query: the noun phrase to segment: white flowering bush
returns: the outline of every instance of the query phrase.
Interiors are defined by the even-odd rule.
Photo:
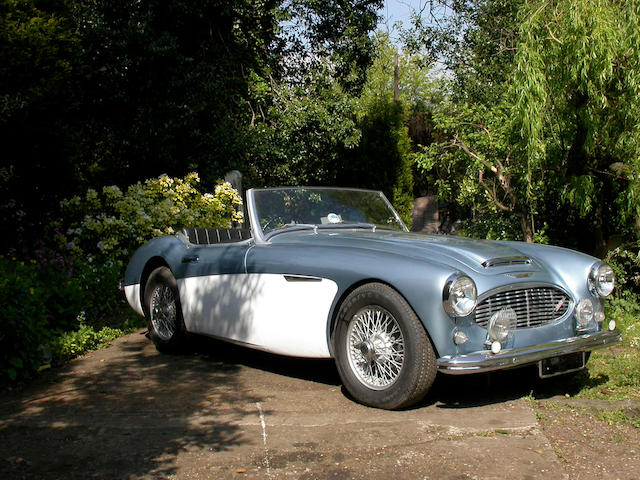
[[[77,305],[78,311],[85,310],[87,324],[93,326],[111,325],[127,316],[128,309],[123,295],[117,290],[118,282],[123,278],[125,266],[135,250],[146,241],[158,236],[174,234],[183,227],[229,228],[232,221],[242,222],[241,197],[228,183],[220,182],[211,193],[201,193],[198,189],[200,181],[198,174],[191,173],[182,178],[172,178],[165,175],[130,186],[124,191],[115,186],[104,187],[101,192],[90,189],[82,196],[77,196],[62,202],[61,207],[64,218],[60,223],[66,245],[73,253],[74,275],[83,287],[90,304]]]
[[[172,178],[166,175],[133,185],[124,192],[116,186],[103,187],[101,194],[90,188],[83,197],[77,196],[62,202],[62,208],[66,218],[74,219],[67,230],[67,238],[90,258],[117,263],[125,262],[137,247],[154,237],[173,234],[183,227],[229,228],[232,221],[242,222],[242,213],[237,207],[241,205],[241,198],[229,183],[220,182],[211,193],[201,193],[198,188],[200,180],[197,173],[191,173],[182,178]]]

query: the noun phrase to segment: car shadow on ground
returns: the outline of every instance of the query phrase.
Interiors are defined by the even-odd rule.
[[[160,355],[146,339],[133,336],[133,340],[119,339],[112,347],[92,354],[93,359],[84,359],[46,373],[22,391],[5,393],[0,398],[0,479],[59,479],[169,477],[177,473],[176,458],[179,452],[200,450],[221,451],[256,441],[245,437],[238,425],[238,420],[249,414],[254,415],[255,402],[261,402],[238,381],[236,373],[240,367],[205,356],[183,355]]]
[[[240,425],[253,418],[257,422],[257,405],[266,400],[242,380],[245,367],[265,372],[330,386],[341,384],[334,361],[292,358],[275,355],[202,337],[195,339],[193,352],[182,355],[161,355],[141,333],[117,340],[111,347],[44,374],[23,390],[0,394],[0,478],[7,479],[166,478],[179,473],[184,466],[179,464],[184,452],[198,458],[199,452],[226,452],[243,445],[261,447],[254,437],[249,438]],[[579,391],[589,379],[588,375],[578,374],[569,381],[561,376],[542,382],[537,378],[535,369],[524,369],[467,376],[438,375],[435,384],[424,400],[412,408],[469,408],[522,398],[532,393],[537,398]]]
[[[231,366],[244,366],[263,371],[323,384],[336,386],[341,384],[333,359],[325,359],[293,358],[261,351],[202,336],[193,336],[191,340],[192,349],[195,354],[211,361],[219,361]]]
[[[537,399],[548,398],[560,395],[574,395],[580,392],[583,388],[596,386],[607,381],[606,377],[591,378],[586,370],[544,379],[539,378],[537,365],[507,370],[469,375],[458,375],[438,374],[431,389],[423,400],[409,408],[416,409],[434,405],[438,408],[470,408],[510,401],[530,396]],[[244,366],[289,377],[335,386],[342,385],[333,360],[325,360],[293,358],[263,352],[205,337],[196,337],[194,344],[196,354],[211,359],[224,362],[231,366]],[[342,387],[343,394],[350,398],[348,392]]]

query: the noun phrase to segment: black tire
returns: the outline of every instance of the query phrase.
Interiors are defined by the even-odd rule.
[[[177,284],[169,268],[165,267],[159,267],[152,271],[145,286],[144,295],[144,309],[148,327],[149,337],[155,345],[158,351],[165,353],[181,353],[186,347],[187,334],[185,329]]]
[[[409,406],[421,400],[433,384],[437,371],[435,353],[425,329],[413,310],[399,293],[386,285],[378,283],[370,283],[355,289],[344,301],[339,310],[334,338],[336,365],[344,386],[356,401],[369,406],[385,409],[397,409]]]

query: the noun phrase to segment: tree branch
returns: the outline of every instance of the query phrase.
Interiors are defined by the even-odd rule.
[[[549,24],[544,25],[547,29],[551,37],[557,42],[561,45],[563,45],[563,42],[561,41],[555,36],[550,27]]]
[[[502,210],[511,213],[515,211],[511,208],[505,205],[499,200],[498,200],[496,192],[489,187],[484,180],[483,175],[483,170],[479,170],[479,176],[478,180],[480,185],[485,189],[485,191],[489,197],[490,201],[497,207]]]

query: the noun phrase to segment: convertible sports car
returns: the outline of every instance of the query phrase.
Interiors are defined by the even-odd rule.
[[[333,358],[345,387],[355,400],[367,405],[391,410],[418,402],[430,388],[438,371],[449,374],[466,374],[537,364],[541,378],[583,369],[591,350],[616,344],[621,338],[613,321],[606,323],[602,300],[614,291],[613,269],[597,259],[565,248],[504,241],[478,241],[451,236],[410,234],[382,192],[353,189],[299,187],[248,190],[247,201],[250,229],[185,228],[180,234],[153,239],[135,253],[125,273],[125,294],[132,308],[147,318],[150,338],[161,352],[181,351],[190,333],[202,334],[280,354],[298,357]]]

